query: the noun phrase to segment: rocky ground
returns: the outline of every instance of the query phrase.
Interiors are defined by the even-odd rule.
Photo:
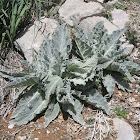
[[[86,104],[82,113],[86,122],[86,126],[82,126],[74,122],[69,115],[61,112],[57,119],[52,122],[47,128],[44,128],[44,120],[41,115],[37,118],[28,124],[23,126],[14,126],[8,123],[10,116],[15,105],[12,99],[18,89],[8,89],[4,90],[0,89],[1,96],[0,97],[0,139],[3,140],[66,140],[99,140],[97,139],[104,140],[140,140],[140,125],[140,92],[140,77],[134,75],[133,84],[132,82],[133,92],[131,93],[127,93],[117,89],[117,87],[115,88],[115,92],[110,100],[108,101],[111,108],[111,116],[104,115],[102,111],[98,111],[94,108]],[[129,1],[120,1],[123,6],[127,5],[127,8],[124,9],[129,16],[128,29],[122,40],[129,46],[127,55],[133,57],[135,62],[140,63],[140,54],[139,56],[140,42],[139,38],[140,32],[140,6],[138,3]],[[62,10],[67,9],[67,4],[63,3],[66,5],[59,11],[61,22],[65,22],[71,25],[73,20],[75,21],[85,28],[85,23],[89,25],[94,22],[94,19],[99,19],[96,21],[100,21],[101,17],[106,23],[106,28],[109,28],[108,24],[112,25],[113,30],[120,28],[113,24],[113,20],[110,24],[110,19],[105,19],[104,16],[109,16],[111,12],[111,8],[106,8],[107,11],[105,15],[102,13],[104,8],[97,4],[100,8],[101,12],[97,10],[84,12],[78,15],[74,15],[74,11],[70,12],[71,8],[70,7],[68,13],[66,13]],[[14,71],[21,71],[23,68],[22,63],[21,65],[20,60],[24,59],[23,55],[16,51],[12,51],[9,55],[4,64],[0,64],[0,69]],[[52,24],[48,24],[50,30],[46,30],[46,32],[52,32],[52,30],[56,28],[60,21],[56,22],[56,21]],[[22,52],[26,54],[25,58],[30,60],[31,54],[27,54],[28,50],[24,50],[24,45],[26,46],[27,44],[21,44],[21,48]],[[39,46],[40,42],[34,42],[30,43],[30,39],[29,38],[28,46],[30,46],[29,51],[32,46]],[[8,82],[7,79],[0,78],[0,86],[4,85]],[[19,45],[22,39],[20,38],[17,41]],[[68,14],[72,14],[75,16],[68,16]],[[93,4],[89,3],[90,7]],[[74,3],[77,5],[80,3]],[[85,5],[82,2],[81,5]],[[84,15],[85,13],[85,17],[81,17]],[[92,21],[89,23],[87,22]]]

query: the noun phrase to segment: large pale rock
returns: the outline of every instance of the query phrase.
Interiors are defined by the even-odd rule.
[[[96,15],[101,15],[104,11],[104,9],[102,5],[96,2],[92,2],[86,3],[82,1],[84,0],[65,0],[67,1],[63,4],[59,10],[59,15],[61,20],[72,26],[73,26],[73,22],[78,23],[85,18],[88,17]]]
[[[114,118],[113,121],[114,126],[114,130],[117,131],[118,135],[116,140],[134,140],[134,133],[132,127],[126,122],[121,119],[117,118]]]
[[[127,13],[125,11],[118,9],[113,8],[115,9],[111,12],[113,21],[112,20],[113,24],[114,24],[119,28],[121,29],[125,27],[125,24],[129,21],[129,17]]]
[[[104,17],[100,17],[98,16],[96,17],[90,17],[83,20],[80,24],[80,26],[83,30],[87,32],[91,32],[91,31],[96,24],[102,21],[104,22],[104,25],[106,29],[107,29],[109,34],[110,34],[114,31],[119,29],[118,28],[105,18]]]
[[[52,34],[59,24],[58,23],[56,20],[47,18],[43,18],[45,19],[40,20],[40,22],[36,22],[32,25],[25,31],[23,32],[19,35],[14,43],[16,46],[16,47],[20,48],[23,52],[26,59],[30,62],[32,61],[32,57],[33,51],[34,49],[37,53],[38,52],[41,44],[44,38],[44,35],[49,34],[47,33]]]

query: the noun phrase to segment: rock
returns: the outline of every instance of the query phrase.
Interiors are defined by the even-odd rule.
[[[82,20],[88,17],[96,15],[100,15],[103,14],[104,10],[105,10],[102,5],[96,2],[92,2],[86,3],[82,1],[84,0],[66,0],[64,4],[60,7],[59,11],[60,19],[64,22],[65,22],[70,25],[73,26],[73,22],[78,23]]]
[[[91,31],[96,24],[102,21],[104,22],[104,25],[106,29],[107,29],[109,34],[110,34],[114,31],[119,29],[118,28],[105,18],[104,17],[100,17],[98,16],[96,17],[90,17],[83,20],[80,24],[81,28],[85,31],[87,32],[91,32]]]
[[[109,1],[105,4],[108,6],[113,6],[119,1],[117,0],[112,0],[114,1]]]
[[[114,130],[118,132],[117,136],[117,140],[134,140],[134,133],[132,128],[128,123],[123,120],[118,118],[114,118],[113,121],[114,126]]]
[[[33,49],[37,52],[38,52],[41,44],[44,38],[44,34],[45,35],[49,33],[52,34],[59,24],[58,23],[56,20],[47,18],[43,18],[45,19],[40,20],[40,22],[38,21],[36,22],[32,25],[26,30],[19,35],[16,39],[14,43],[16,46],[16,47],[21,49],[24,54],[25,58],[30,62],[32,62],[32,57]]]
[[[112,20],[113,24],[114,24],[119,28],[121,29],[125,27],[125,25],[129,20],[129,18],[128,14],[124,11],[119,9],[115,9],[111,12],[113,21]]]
[[[103,3],[104,3],[104,0],[97,0],[98,2]]]
[[[9,124],[8,127],[8,129],[13,129],[14,128],[14,124]]]
[[[127,42],[123,43],[120,47],[120,49],[125,49],[124,52],[124,56],[128,56],[131,55],[132,50],[134,49],[134,45],[132,44],[128,44],[130,43]]]
[[[17,139],[20,140],[26,140],[26,136],[18,136]]]

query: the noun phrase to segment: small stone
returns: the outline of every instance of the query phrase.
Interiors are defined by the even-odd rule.
[[[129,102],[134,102],[135,100],[135,98],[131,97],[129,98]]]
[[[72,130],[75,132],[77,132],[78,128],[75,126],[73,126]]]
[[[18,136],[17,139],[20,140],[26,140],[26,136]]]
[[[39,138],[34,138],[34,140],[39,140]]]
[[[127,56],[131,55],[132,50],[134,49],[134,45],[132,44],[128,44],[130,43],[127,42],[123,43],[120,47],[120,49],[125,49],[123,53],[125,53],[122,55]]]
[[[140,107],[140,106],[139,102],[132,102],[132,105],[135,107]]]
[[[114,130],[118,132],[117,136],[117,140],[134,140],[134,136],[135,138],[134,133],[132,127],[126,122],[123,120],[118,118],[114,118],[113,121],[114,126]]]
[[[113,6],[119,1],[117,0],[112,0],[114,1],[109,1],[105,4],[108,6]]]
[[[48,134],[51,132],[48,130],[45,132]]]
[[[14,128],[14,124],[9,124],[8,127],[8,129],[13,129]]]

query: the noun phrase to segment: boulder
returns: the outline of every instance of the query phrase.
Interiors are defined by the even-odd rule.
[[[104,8],[102,5],[96,2],[92,2],[86,3],[82,1],[84,0],[66,0],[64,4],[60,7],[59,12],[60,19],[64,22],[65,22],[70,25],[73,26],[73,22],[78,23],[82,20],[88,17],[96,15],[101,15],[103,14],[105,9]]]
[[[134,133],[132,128],[128,123],[123,120],[118,118],[114,118],[113,121],[114,126],[114,130],[117,131],[118,135],[117,133],[117,140],[134,140]]]
[[[16,46],[16,48],[20,48],[24,55],[26,59],[30,62],[32,62],[32,59],[33,51],[34,49],[37,53],[38,52],[41,44],[44,39],[44,35],[48,34],[52,34],[59,24],[58,23],[56,20],[47,18],[45,18],[38,21],[37,21],[29,27],[17,37],[14,43]]]
[[[129,21],[129,17],[127,13],[124,11],[119,9],[115,9],[111,12],[113,21],[112,20],[113,24],[114,24],[120,29],[124,28],[126,23]]]
[[[86,32],[91,32],[91,31],[96,24],[102,21],[104,22],[104,25],[106,29],[107,29],[109,34],[110,34],[114,31],[119,29],[118,28],[105,18],[104,17],[100,17],[99,16],[95,17],[90,17],[85,19],[80,23],[80,27]]]

